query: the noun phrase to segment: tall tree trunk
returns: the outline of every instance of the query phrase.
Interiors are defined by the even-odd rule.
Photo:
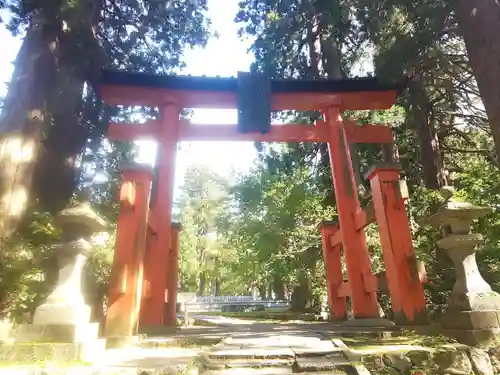
[[[496,0],[455,0],[455,11],[458,19],[459,27],[464,39],[468,54],[486,111],[488,116],[497,154],[500,158],[500,42],[500,3]]]
[[[29,27],[16,60],[15,68],[0,118],[0,130],[2,134],[0,150],[0,247],[17,227],[25,212],[29,202],[35,163],[39,153],[43,127],[47,120],[47,97],[56,74],[57,66],[54,47],[57,42],[57,33],[48,31],[43,25],[45,20],[34,17]]]
[[[81,151],[85,143],[87,132],[78,122],[80,114],[85,77],[95,74],[101,64],[101,50],[95,36],[99,13],[99,3],[92,0],[80,0],[62,14],[47,14],[40,10],[35,11],[28,26],[25,38],[17,57],[15,69],[0,118],[0,247],[18,226],[31,200],[36,199],[51,211],[57,211],[64,207],[75,187],[75,177],[72,159]]]
[[[267,289],[266,284],[260,284],[258,290],[259,288],[259,295],[262,300],[264,300],[266,299],[266,295]]]
[[[431,105],[428,100],[426,93],[421,84],[418,83],[412,86],[411,97],[411,114],[410,118],[416,130],[419,142],[420,155],[420,159],[423,169],[424,185],[430,189],[438,189],[447,184],[447,174],[444,167],[441,155],[440,143],[432,114]]]
[[[218,276],[215,280],[215,288],[214,295],[216,296],[220,296],[221,294],[221,282],[219,277]]]
[[[284,284],[282,280],[279,276],[274,276],[273,279],[273,289],[275,296],[276,300],[285,300],[285,288]]]
[[[311,299],[310,282],[305,272],[301,272],[299,276],[299,285],[295,286],[292,293],[291,302],[291,310],[298,312],[305,312]]]
[[[267,299],[272,300],[273,298],[272,282],[271,284],[270,282],[267,286],[267,291],[266,295]]]
[[[205,272],[201,271],[199,275],[199,283],[197,296],[204,296],[205,292],[206,282],[206,276]]]

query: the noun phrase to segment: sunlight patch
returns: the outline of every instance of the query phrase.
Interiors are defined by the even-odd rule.
[[[23,212],[27,202],[28,198],[27,189],[19,184],[13,191],[8,192],[3,196],[2,203],[5,207],[9,207],[6,213],[10,216],[14,216],[19,217]]]
[[[31,139],[26,141],[23,137],[17,136],[19,137],[10,137],[4,142],[0,155],[2,159],[10,159],[13,163],[17,164],[29,162],[34,158],[35,154],[35,142]]]

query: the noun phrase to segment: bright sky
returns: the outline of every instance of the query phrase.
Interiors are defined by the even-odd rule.
[[[195,75],[220,76],[235,76],[238,71],[247,71],[253,58],[247,51],[252,41],[240,41],[237,36],[237,26],[232,22],[238,10],[238,0],[208,0],[209,8],[209,15],[212,20],[213,28],[218,31],[220,37],[210,41],[205,49],[199,48],[187,51],[184,59],[188,67],[182,73]],[[229,177],[233,171],[246,172],[255,160],[256,152],[251,142],[194,142],[181,144],[181,150],[177,154],[176,186],[182,183],[184,172],[187,166],[202,163],[221,175]],[[3,25],[0,25],[0,39],[3,49],[0,59],[0,97],[5,95],[8,82],[11,76],[16,55],[21,43],[20,39],[13,38]],[[237,120],[236,111],[220,110],[197,110],[194,115],[192,121],[199,124],[235,124]],[[142,144],[139,157],[140,162],[150,162],[155,160],[155,148],[150,144]]]

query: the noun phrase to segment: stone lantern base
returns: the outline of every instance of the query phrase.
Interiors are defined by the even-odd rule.
[[[470,345],[488,344],[500,338],[500,294],[492,291],[487,293],[470,293],[459,298],[453,295],[448,306],[444,313],[441,322],[444,334],[455,338],[462,343]]]
[[[106,340],[98,338],[99,323],[90,323],[90,308],[85,302],[81,285],[83,267],[92,248],[89,240],[93,233],[101,231],[106,228],[105,222],[93,212],[87,202],[74,207],[63,210],[56,218],[61,228],[62,232],[60,243],[54,246],[59,266],[58,279],[54,289],[43,304],[36,308],[32,324],[20,325],[14,333],[13,342],[0,345],[0,361],[10,363],[15,362],[34,363],[43,361],[60,362],[97,362],[104,356]]]
[[[106,340],[98,338],[98,332],[99,326],[97,322],[77,325],[65,324],[56,325],[52,324],[43,325],[31,324],[20,325],[14,332],[14,342],[4,343],[0,348],[0,361],[10,363],[14,362],[31,363],[47,361],[56,362],[99,362],[103,357],[105,352]]]

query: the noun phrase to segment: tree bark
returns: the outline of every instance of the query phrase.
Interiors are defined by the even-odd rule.
[[[86,78],[100,67],[100,50],[94,31],[98,21],[99,3],[92,0],[80,0],[63,16],[53,11],[49,12],[40,5],[40,9],[35,10],[28,26],[25,38],[17,57],[15,69],[0,118],[0,246],[15,231],[31,201],[36,199],[53,213],[63,208],[71,196],[76,183],[73,160],[82,151],[88,133],[78,122],[81,110],[83,86]]]
[[[423,169],[424,185],[430,189],[438,189],[447,184],[447,175],[441,155],[440,142],[433,120],[429,101],[423,88],[420,83],[412,86],[411,96],[410,100],[411,104],[410,118],[416,131],[418,137],[420,153],[420,159]]]
[[[285,289],[284,284],[280,277],[278,276],[274,276],[273,279],[273,290],[275,295],[275,299],[278,300],[285,300]]]
[[[464,39],[469,58],[488,117],[496,149],[497,157],[500,157],[500,39],[500,3],[496,0],[455,0],[454,5],[460,31]]]
[[[216,296],[220,296],[221,294],[221,282],[219,278],[217,277],[215,280],[215,290],[214,295]]]
[[[262,300],[264,300],[266,299],[267,289],[265,284],[260,284],[258,290],[259,288],[259,295]]]
[[[18,226],[25,212],[29,202],[35,163],[39,154],[43,128],[48,116],[46,99],[57,70],[56,57],[54,53],[54,47],[57,42],[57,33],[51,32],[51,28],[41,26],[46,20],[34,18],[29,27],[17,57],[15,68],[0,118],[0,130],[2,134],[0,150],[0,246],[3,247],[4,242]]]
[[[205,292],[206,280],[206,276],[205,272],[200,272],[199,277],[199,281],[198,294],[196,295],[200,296],[204,296]]]
[[[297,312],[305,312],[311,299],[310,283],[307,277],[303,272],[299,276],[299,285],[295,286],[292,293],[291,300],[291,310]]]

